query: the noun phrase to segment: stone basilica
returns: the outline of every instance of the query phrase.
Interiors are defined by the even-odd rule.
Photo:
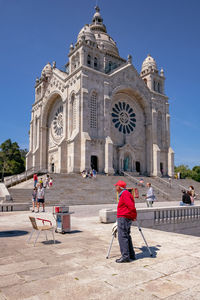
[[[27,156],[27,169],[46,170],[50,172],[63,173],[80,172],[86,169],[94,168],[99,172],[110,174],[125,171],[153,176],[166,175],[172,176],[174,167],[174,153],[170,145],[170,120],[168,98],[164,92],[165,79],[163,69],[159,72],[155,61],[149,54],[143,63],[140,74],[133,67],[131,54],[126,60],[120,56],[115,42],[108,34],[101,15],[99,7],[95,7],[95,12],[90,25],[85,25],[78,34],[76,45],[71,44],[68,56],[69,60],[64,71],[57,68],[55,62],[49,63],[43,68],[40,79],[36,78],[35,91],[35,102],[32,107],[30,127],[30,147]]]

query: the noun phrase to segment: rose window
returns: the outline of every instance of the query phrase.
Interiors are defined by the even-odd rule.
[[[135,114],[133,109],[128,103],[122,102],[117,102],[112,109],[112,121],[114,124],[115,128],[116,128],[121,132],[125,134],[131,134],[136,126],[136,114]]]
[[[53,135],[57,138],[58,138],[62,137],[63,133],[63,106],[59,106],[59,108],[57,109],[52,122]]]

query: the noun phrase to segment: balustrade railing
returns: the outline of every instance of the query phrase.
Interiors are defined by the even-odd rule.
[[[190,219],[200,219],[200,206],[187,206],[183,207],[175,207],[163,208],[155,209],[154,212],[154,220],[155,224],[168,223],[185,222]]]
[[[34,173],[45,173],[48,171],[45,169],[41,170],[41,169],[34,167],[32,167],[24,172],[19,174],[7,177],[4,178],[4,183],[6,187],[9,187],[19,183],[28,179],[32,177]]]

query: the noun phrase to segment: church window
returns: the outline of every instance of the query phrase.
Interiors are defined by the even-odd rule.
[[[72,96],[72,130],[76,129],[76,108],[77,110],[76,104],[76,100],[74,94]]]
[[[90,128],[97,128],[97,93],[95,92],[93,92],[90,100]]]
[[[112,69],[112,63],[113,62],[109,61],[109,71],[113,70]]]
[[[160,84],[159,82],[157,86],[158,87],[158,91],[160,94]]]
[[[60,105],[55,112],[52,123],[52,129],[53,137],[57,138],[61,138],[63,135],[63,107],[64,106]]]
[[[87,63],[90,67],[91,63],[91,57],[92,56],[88,55],[87,59]]]
[[[118,129],[121,133],[126,134],[132,134],[136,126],[136,115],[134,112],[133,108],[130,107],[130,105],[124,102],[119,101],[118,103],[117,103],[113,106],[111,115],[112,117],[112,121],[116,129]]]
[[[155,92],[156,90],[156,83],[154,79],[153,84],[153,88]]]
[[[147,85],[147,79],[144,79],[145,84]]]
[[[162,147],[162,114],[159,110],[157,118],[157,143],[159,147]]]
[[[96,56],[94,59],[94,68],[97,68],[98,66],[98,60]]]

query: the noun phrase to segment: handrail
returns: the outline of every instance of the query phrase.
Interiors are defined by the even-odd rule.
[[[165,182],[163,183],[167,184],[168,187],[169,185],[170,189],[172,187],[172,183],[170,180],[169,182],[158,176],[156,176],[156,180],[157,179],[160,181]],[[171,179],[171,178],[170,177],[170,179]]]
[[[20,182],[25,181],[29,178],[35,173],[45,173],[48,171],[45,169],[41,169],[34,167],[31,168],[22,173],[14,175],[8,177],[4,177],[4,183],[6,187],[12,186]]]
[[[154,189],[161,193],[168,199],[169,198],[169,194],[168,194],[160,189],[158,187],[151,183],[151,186],[155,188]],[[139,182],[139,180],[137,179],[125,172],[123,172],[124,174],[130,177],[134,180]]]

